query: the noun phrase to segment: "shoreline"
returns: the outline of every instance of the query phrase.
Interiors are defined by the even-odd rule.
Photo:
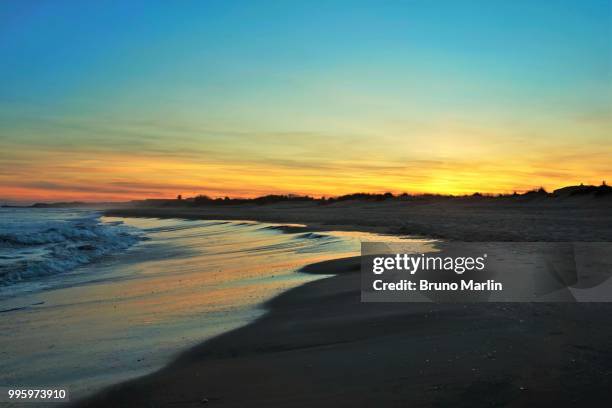
[[[227,221],[246,221],[276,224],[280,224],[275,229],[288,233],[311,232],[342,231],[354,231],[392,235],[403,235],[396,230],[387,226],[383,226],[352,224],[346,223],[342,224],[329,224],[309,221],[307,222],[297,222],[291,218],[283,218],[283,216],[262,216],[255,213],[250,214],[246,214],[242,217],[237,217],[225,212],[211,213],[207,213],[199,211],[187,211],[174,209],[154,208],[123,208],[121,209],[110,209],[102,210],[103,216],[114,217],[139,218],[180,219],[190,220]]]
[[[360,303],[359,256],[306,265],[301,272],[334,276],[304,284],[281,294],[266,303],[264,315],[250,324],[208,340],[184,352],[162,369],[146,376],[112,386],[71,405],[79,407],[191,406],[242,407],[250,405],[272,407],[347,406],[449,406],[469,407],[498,405],[509,406],[598,404],[605,400],[612,380],[612,361],[607,350],[612,331],[606,323],[612,308],[610,304],[512,304]],[[145,211],[145,217],[189,218],[181,214],[169,215],[169,211],[155,212]],[[106,216],[120,215],[111,211]],[[356,224],[351,229],[363,230]]]

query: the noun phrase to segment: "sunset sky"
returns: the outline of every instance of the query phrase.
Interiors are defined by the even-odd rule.
[[[179,1],[16,1],[0,1],[0,202],[76,200],[118,200],[202,194],[250,197],[271,193],[293,193],[329,196],[359,191],[380,192],[493,193],[612,180],[612,0],[563,1],[441,0],[364,2],[356,1]]]

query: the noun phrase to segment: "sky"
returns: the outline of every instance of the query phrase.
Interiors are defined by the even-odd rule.
[[[523,191],[541,186],[550,190],[567,185],[612,180],[612,0],[513,0],[313,1],[50,1],[7,0],[0,2],[0,202],[81,200],[102,201],[197,195],[245,197],[283,193],[331,196],[354,192],[392,192],[460,194]]]

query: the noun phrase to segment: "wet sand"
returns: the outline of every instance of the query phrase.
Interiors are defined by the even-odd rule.
[[[358,260],[350,258],[311,265],[303,270],[310,273],[338,273],[335,277],[312,282],[281,295],[268,303],[269,312],[254,323],[215,338],[183,354],[173,363],[157,373],[113,387],[77,405],[92,407],[238,407],[255,406],[278,407],[342,407],[447,406],[470,407],[511,406],[603,406],[612,384],[612,355],[609,349],[612,331],[607,323],[612,308],[605,304],[369,304],[360,302]]]

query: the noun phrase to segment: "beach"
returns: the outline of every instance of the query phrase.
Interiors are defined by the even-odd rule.
[[[3,368],[0,372],[0,386],[30,386],[61,387],[68,390],[71,400],[77,400],[97,392],[104,387],[156,371],[172,361],[177,354],[215,336],[250,323],[265,313],[264,303],[282,292],[323,276],[298,272],[305,265],[330,259],[358,254],[360,240],[378,238],[374,234],[341,232],[337,233],[282,232],[295,226],[242,221],[220,221],[105,217],[98,211],[78,209],[51,209],[9,208],[0,210],[0,238],[3,244],[0,256],[0,353]],[[0,401],[0,405],[20,406],[19,401]]]
[[[163,369],[150,375],[114,386],[75,405],[96,407],[171,406],[268,407],[345,406],[458,406],[462,407],[517,406],[601,406],[612,383],[612,361],[609,346],[612,335],[608,322],[612,307],[603,303],[514,303],[447,304],[433,303],[360,303],[359,258],[351,257],[312,264],[302,269],[305,273],[334,275],[290,290],[266,303],[266,314],[249,324],[209,340],[185,352]],[[449,213],[449,204],[420,209],[402,209],[398,203],[359,203],[343,208],[272,206],[190,209],[149,208],[110,210],[108,214],[140,216],[170,216],[190,218],[252,218],[309,224],[307,230],[344,227],[389,232],[411,225],[425,228],[425,222],[415,219],[399,224],[392,222],[409,211],[428,213],[431,221],[421,234],[448,238],[513,240],[602,240],[610,238],[610,206],[600,201],[590,206],[553,203],[499,206],[494,202],[472,207],[461,205]],[[310,224],[316,215],[318,222]]]
[[[467,0],[349,1],[5,1],[0,2],[0,263],[0,408],[44,407],[147,408],[215,407],[436,408],[611,406],[612,377],[612,185],[612,0],[516,1]]]

